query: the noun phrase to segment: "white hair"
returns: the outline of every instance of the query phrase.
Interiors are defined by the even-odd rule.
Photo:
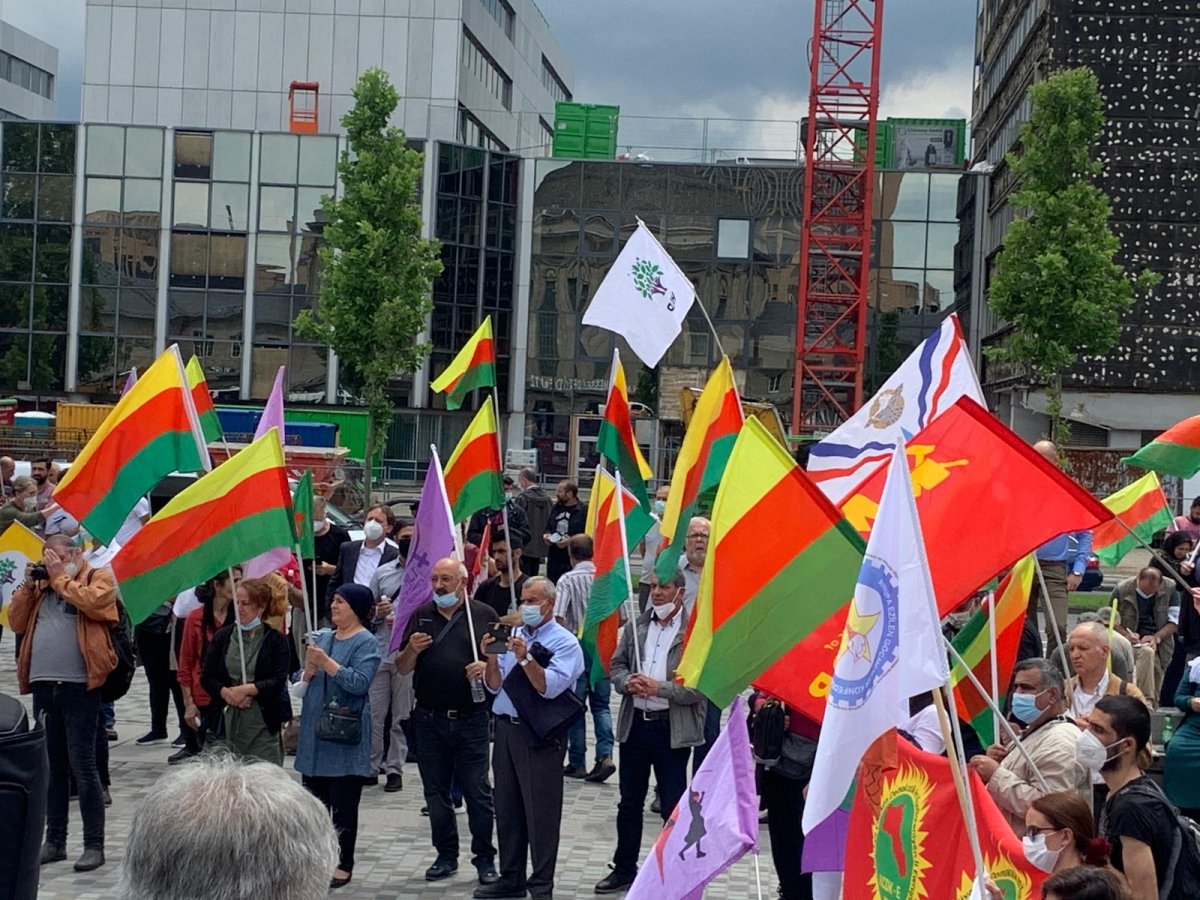
[[[555,583],[545,576],[534,576],[527,579],[523,586],[528,588],[532,588],[540,591],[543,600],[549,599],[551,600],[555,599],[556,593]]]
[[[226,754],[211,755],[169,771],[158,780],[134,815],[122,870],[119,896],[128,900],[316,900],[327,897],[330,877],[339,860],[338,845],[330,815],[320,801],[293,780],[282,767],[267,763],[242,764]]]

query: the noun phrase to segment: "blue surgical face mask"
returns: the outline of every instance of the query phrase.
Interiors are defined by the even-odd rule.
[[[239,628],[244,632],[250,631],[258,627],[261,623],[261,617],[256,616],[254,619],[246,623],[239,622]]]
[[[655,500],[653,504],[653,512],[660,517],[665,513],[666,500]]]
[[[1027,725],[1033,723],[1043,712],[1036,706],[1036,699],[1042,692],[1037,694],[1015,693],[1012,698],[1011,708],[1014,716],[1021,722]]]
[[[434,598],[434,602],[439,608],[446,609],[452,607],[457,603],[459,598],[456,593],[435,593]]]
[[[544,617],[539,604],[528,605],[523,603],[520,608],[522,621],[526,627],[534,628],[540,625]]]

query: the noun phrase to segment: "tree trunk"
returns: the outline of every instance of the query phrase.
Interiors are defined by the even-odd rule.
[[[1063,406],[1062,395],[1062,378],[1061,373],[1055,373],[1048,381],[1045,388],[1047,397],[1046,413],[1050,419],[1050,438],[1059,449],[1060,454],[1070,437],[1070,431],[1069,427],[1062,417]]]

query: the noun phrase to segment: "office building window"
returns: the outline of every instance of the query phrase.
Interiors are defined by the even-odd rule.
[[[480,0],[481,4],[496,21],[509,39],[513,40],[514,32],[515,13],[506,0]]]
[[[508,150],[507,146],[502,142],[464,106],[460,103],[460,141],[465,144],[491,150],[504,152]]]
[[[55,79],[54,75],[15,56],[0,50],[0,79],[4,80],[48,99],[53,99]]]
[[[555,101],[572,101],[572,94],[547,58],[543,54],[542,59],[542,83]]]
[[[471,33],[464,26],[462,38],[462,66],[478,78],[485,88],[505,110],[511,110],[512,96],[512,81],[489,54],[483,48]]]

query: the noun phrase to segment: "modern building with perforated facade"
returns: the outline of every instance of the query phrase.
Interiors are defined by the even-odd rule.
[[[1200,385],[1200,332],[1194,326],[1196,292],[1200,284],[1200,185],[1197,155],[1200,144],[1200,70],[1195,53],[1200,40],[1200,5],[1193,0],[980,0],[978,5],[977,60],[974,112],[975,158],[995,167],[984,186],[976,175],[965,179],[961,210],[987,207],[972,219],[982,238],[976,266],[984,286],[1014,212],[1009,200],[1017,184],[1004,159],[1018,139],[1021,125],[1029,118],[1027,90],[1031,84],[1060,69],[1087,65],[1098,75],[1109,118],[1096,151],[1105,168],[1099,183],[1112,199],[1112,227],[1121,243],[1118,261],[1132,271],[1150,269],[1163,275],[1161,283],[1138,301],[1122,321],[1120,344],[1103,359],[1074,366],[1065,381],[1064,402],[1074,441],[1080,445],[1135,448],[1173,422],[1195,413]],[[1012,373],[984,355],[980,360],[982,378],[1001,416],[1032,437],[1045,428],[1045,396],[1023,388]],[[977,302],[970,308],[971,328],[983,348],[1005,341],[1006,327]],[[974,262],[965,251],[959,257],[957,284],[964,285]]]

